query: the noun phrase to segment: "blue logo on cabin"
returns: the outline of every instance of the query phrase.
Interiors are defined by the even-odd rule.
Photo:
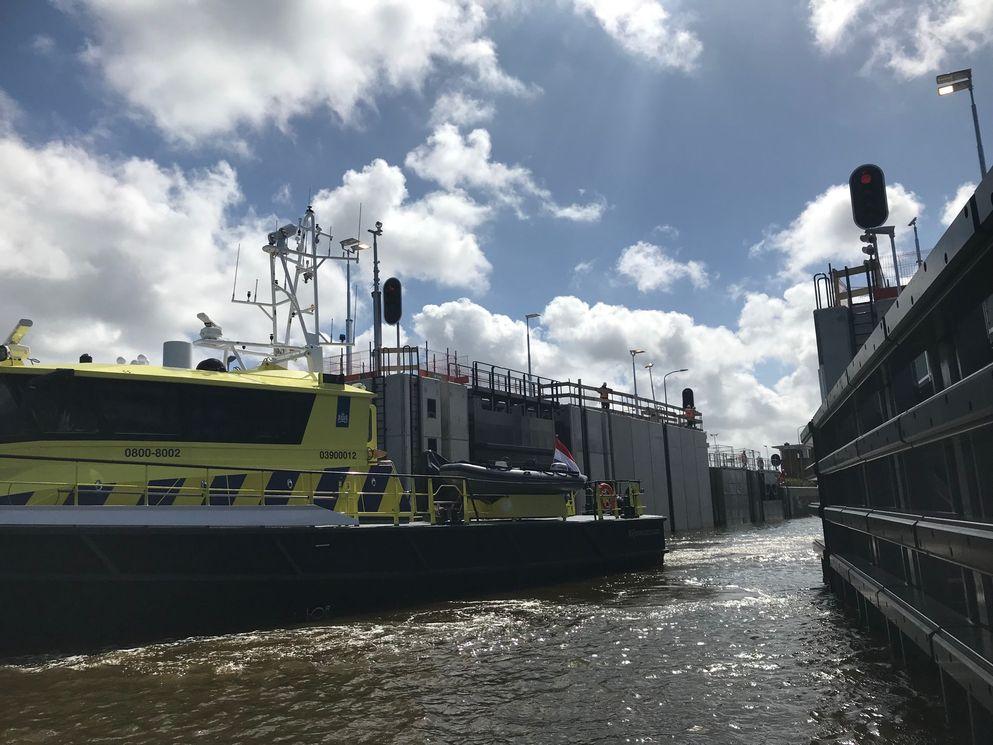
[[[350,419],[350,397],[344,396],[339,396],[337,400],[337,404],[336,427],[348,427]]]

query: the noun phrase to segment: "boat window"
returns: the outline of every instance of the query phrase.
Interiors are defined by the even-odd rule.
[[[314,401],[314,395],[289,391],[272,391],[199,384],[93,378],[57,372],[43,375],[0,375],[0,439],[7,441],[54,439],[160,440],[194,442],[221,442],[259,444],[299,444],[302,440]]]
[[[930,384],[932,379],[927,351],[924,351],[912,361],[912,369],[915,382],[918,388],[922,388]]]

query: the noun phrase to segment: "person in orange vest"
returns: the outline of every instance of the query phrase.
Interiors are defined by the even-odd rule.
[[[686,407],[684,410],[684,417],[686,421],[686,425],[689,427],[695,427],[696,423],[697,411],[692,407]]]
[[[598,390],[602,409],[606,411],[609,410],[609,396],[612,390],[608,388],[607,384],[605,381]]]

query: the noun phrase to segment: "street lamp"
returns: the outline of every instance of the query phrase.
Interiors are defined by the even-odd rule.
[[[379,279],[378,239],[382,234],[382,222],[377,221],[374,228],[366,231],[373,235],[373,255],[374,285],[372,294],[374,323],[374,342],[376,358],[375,367],[377,375],[381,368],[379,363],[381,354],[382,342],[382,312],[381,293]]]
[[[649,371],[650,380],[651,392],[653,403],[657,403],[654,390],[653,373],[654,362],[646,363],[644,367]]]
[[[977,110],[974,98],[971,68],[961,70],[936,76],[937,90],[939,96],[945,96],[961,90],[969,90],[971,106],[977,143],[977,147],[981,171],[981,179],[985,177],[987,171],[981,136]]]
[[[923,261],[922,260],[917,223],[917,217],[915,216],[908,225],[908,226],[913,228],[915,242],[916,260],[918,268],[922,265]]]
[[[541,314],[537,313],[528,313],[525,317],[527,329],[527,360],[529,381],[532,374],[531,352],[530,345],[530,320],[534,318],[539,318]]]
[[[369,248],[367,244],[363,243],[356,238],[349,238],[340,241],[341,247],[346,258],[346,317],[345,342],[348,346],[346,352],[346,373],[350,375],[352,371],[352,346],[354,342],[354,320],[352,316],[352,309],[350,269],[352,261],[358,261],[358,257],[354,255],[361,251]]]
[[[631,349],[629,351],[632,357],[632,370],[635,404],[635,409],[637,412],[637,397],[638,399],[637,384],[635,362],[635,357],[639,354],[645,353],[643,349]]]
[[[684,368],[681,369],[673,370],[665,374],[663,378],[664,402],[666,407],[668,407],[667,397],[666,382],[666,378],[670,375],[684,372],[688,372],[688,369]]]

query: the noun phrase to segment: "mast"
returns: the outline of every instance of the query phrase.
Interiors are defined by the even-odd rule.
[[[233,355],[244,369],[248,369],[242,355],[262,356],[262,364],[281,365],[296,359],[305,359],[310,372],[316,374],[323,372],[324,347],[348,347],[352,346],[351,330],[347,328],[344,340],[334,341],[321,334],[320,319],[319,271],[326,261],[358,261],[358,255],[331,256],[330,244],[333,235],[321,231],[312,206],[308,206],[306,212],[296,225],[288,224],[268,234],[268,243],[261,248],[268,256],[270,279],[270,296],[267,302],[260,300],[256,289],[255,298],[249,291],[245,299],[236,299],[236,289],[232,295],[232,303],[258,307],[271,321],[271,332],[268,342],[226,339],[222,336],[220,327],[208,319],[195,345],[224,350],[225,358]],[[306,297],[313,300],[305,307],[301,306],[300,281],[306,284],[312,283],[312,291]],[[328,241],[327,255],[317,252],[321,237]],[[302,335],[303,343],[292,343],[294,328]],[[281,308],[286,312],[284,332],[280,336]],[[276,276],[282,274],[282,285]],[[350,296],[350,287],[345,290]]]

